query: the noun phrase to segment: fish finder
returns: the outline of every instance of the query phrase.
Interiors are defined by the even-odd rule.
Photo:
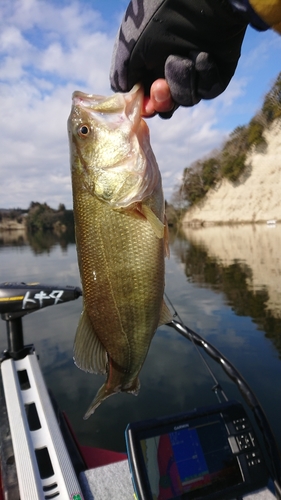
[[[215,406],[196,409],[188,413],[128,424],[125,433],[129,464],[134,488],[138,500],[211,499],[233,499],[266,486],[268,482],[269,476],[263,455],[253,428],[242,404],[235,401],[229,401]]]

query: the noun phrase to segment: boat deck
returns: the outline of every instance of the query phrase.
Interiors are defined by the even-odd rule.
[[[131,500],[135,499],[128,462],[127,459],[119,462],[99,467],[85,471],[80,474],[80,483],[86,500],[113,500]],[[248,500],[273,500],[277,497],[268,489],[261,490],[243,497]]]

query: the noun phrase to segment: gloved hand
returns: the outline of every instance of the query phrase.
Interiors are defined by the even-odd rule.
[[[132,0],[128,7],[115,42],[110,75],[110,80],[113,91],[128,92],[136,83],[141,82],[144,86],[146,95],[149,95],[151,84],[159,78],[165,78],[170,88],[172,97],[176,105],[191,106],[196,104],[202,99],[212,99],[223,92],[234,74],[240,54],[241,47],[247,25],[247,21],[238,13],[233,10],[227,0]],[[174,113],[171,112],[159,114],[167,119]]]

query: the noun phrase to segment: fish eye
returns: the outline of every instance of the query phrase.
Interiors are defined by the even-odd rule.
[[[78,129],[78,134],[82,137],[87,137],[89,134],[90,133],[90,129],[88,125],[84,124],[82,124]]]

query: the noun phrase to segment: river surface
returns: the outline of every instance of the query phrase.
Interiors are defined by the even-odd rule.
[[[237,368],[252,388],[266,413],[281,451],[281,226],[270,228],[265,225],[260,226],[216,227],[170,234],[170,259],[166,261],[166,293],[185,324],[203,336],[225,355]],[[140,376],[141,388],[138,398],[127,394],[119,394],[105,401],[87,421],[83,421],[83,415],[103,382],[104,377],[85,373],[75,366],[72,359],[73,341],[82,306],[82,299],[48,308],[26,316],[23,321],[26,343],[35,343],[44,375],[61,408],[66,412],[81,444],[125,451],[124,430],[128,422],[190,410],[197,406],[202,406],[216,403],[217,399],[212,390],[214,383],[193,345],[169,327],[162,327],[157,330]],[[0,233],[0,281],[14,281],[39,282],[57,286],[61,285],[80,285],[74,239],[72,235],[60,238],[47,234],[27,238],[23,233]],[[211,367],[229,398],[243,399],[236,387],[214,361],[208,358]],[[6,330],[4,321],[0,321],[0,352],[6,348]]]

